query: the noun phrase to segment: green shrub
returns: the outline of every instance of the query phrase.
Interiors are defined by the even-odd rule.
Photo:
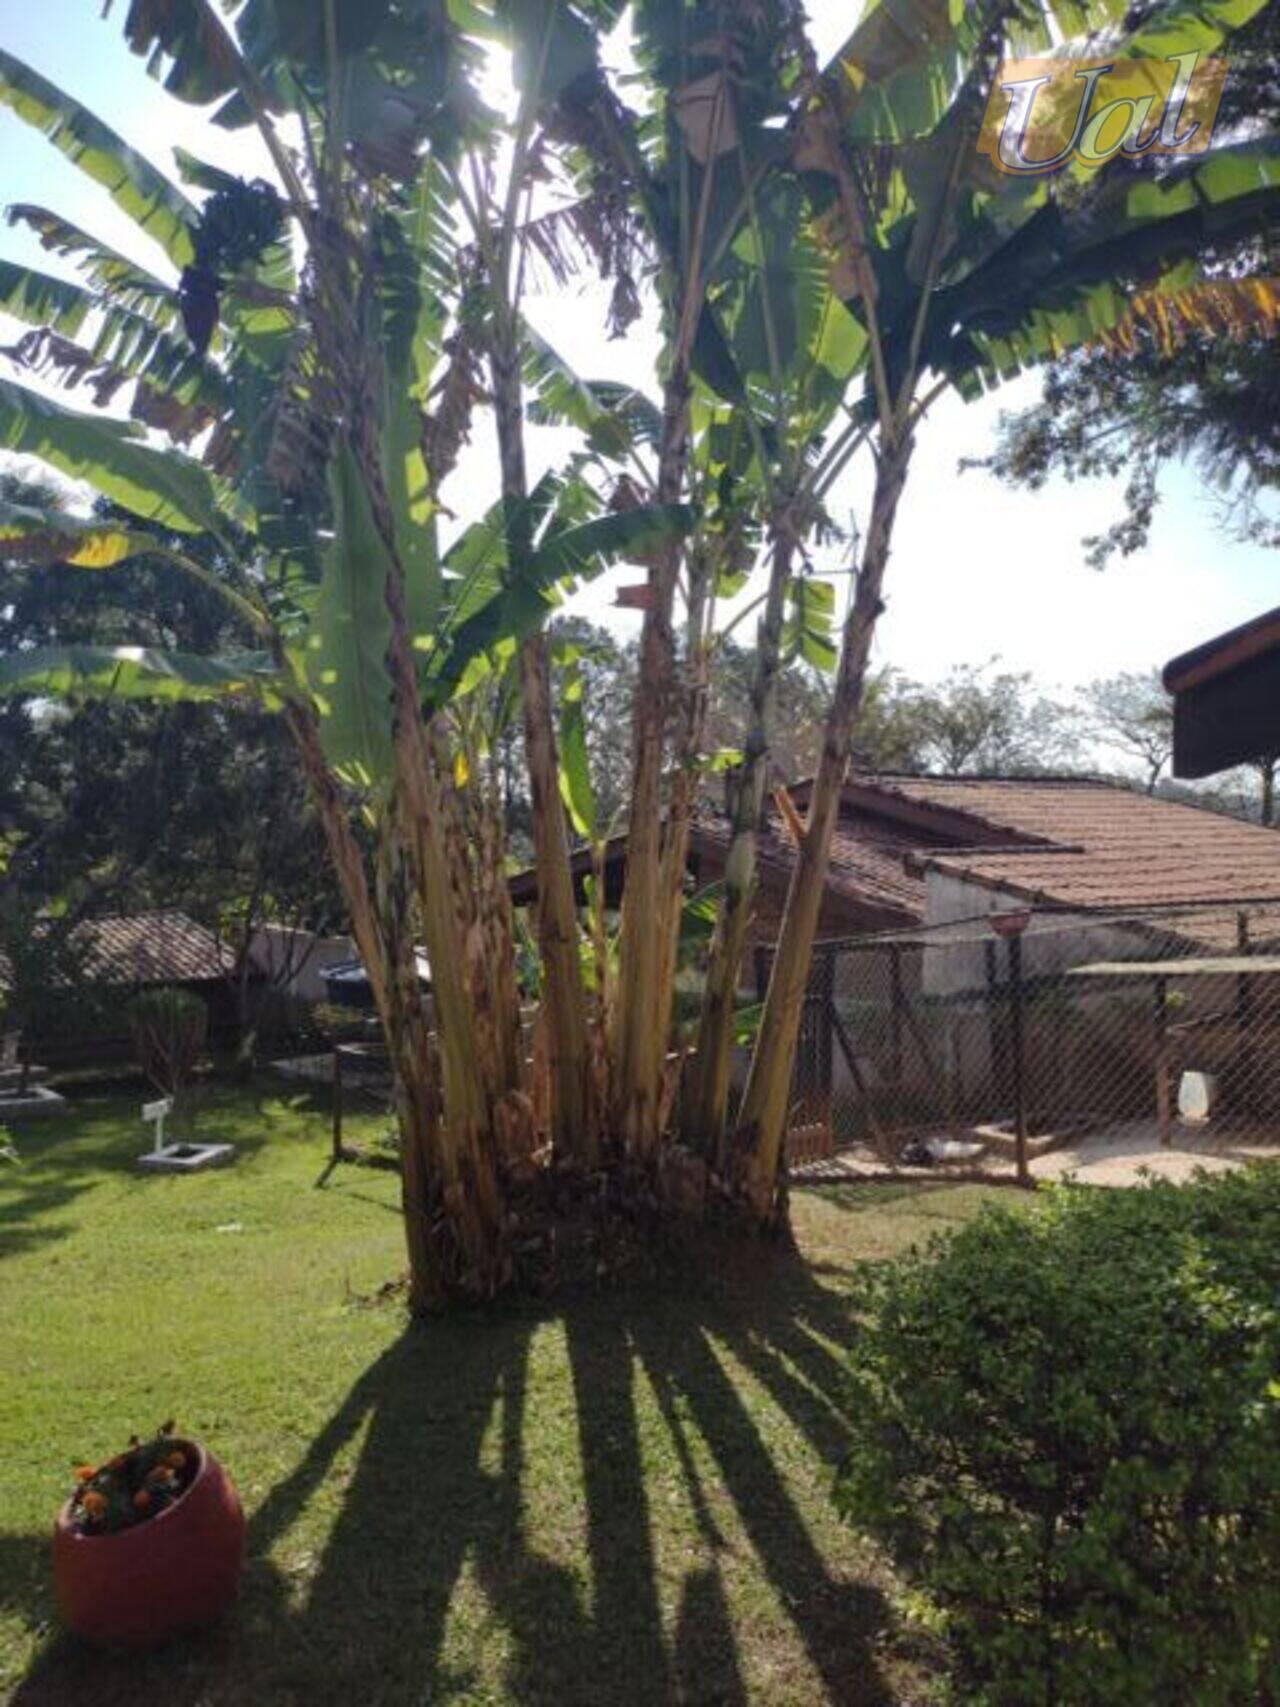
[[[1125,1191],[1062,1187],[1028,1213],[990,1210],[970,1227],[872,1276],[870,1315],[852,1353],[854,1446],[839,1476],[836,1495],[850,1520],[880,1540],[937,1612],[955,1647],[965,1702],[1203,1707],[1280,1701],[1280,1169],[1266,1164],[1249,1173]]]
[[[165,1094],[177,1098],[189,1082],[205,1049],[208,1029],[208,1010],[203,1000],[192,992],[176,987],[163,987],[141,992],[129,1002],[127,1012],[140,1066],[147,1078]]]

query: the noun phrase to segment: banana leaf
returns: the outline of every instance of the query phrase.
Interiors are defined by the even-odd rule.
[[[135,532],[117,520],[77,517],[31,505],[0,502],[0,558],[10,563],[36,564],[59,562],[90,569],[109,568],[127,559],[154,549],[157,543],[152,536]]]
[[[267,706],[280,704],[282,681],[267,653],[246,653],[223,657],[210,657],[150,647],[73,645],[59,647],[41,647],[0,656],[0,698],[17,696],[152,699],[171,701],[213,700],[245,695]]]
[[[392,765],[392,683],[386,663],[392,628],[385,595],[391,566],[354,454],[344,440],[331,471],[333,531],[302,647],[303,671],[318,709],[321,740],[330,764],[340,776],[365,788],[389,777]]]
[[[77,412],[14,382],[0,379],[0,448],[37,457],[72,478],[87,481],[96,491],[149,522],[183,532],[224,534],[228,523],[219,507],[212,478],[198,462],[177,453],[150,448],[136,428],[116,420]]]
[[[92,113],[15,57],[0,48],[0,103],[41,133],[82,172],[106,189],[114,203],[162,248],[174,267],[188,266],[194,255],[192,232],[199,219],[199,210],[176,186]]]

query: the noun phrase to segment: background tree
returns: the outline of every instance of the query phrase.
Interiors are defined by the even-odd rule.
[[[322,835],[280,719],[220,705],[93,699],[66,705],[22,698],[5,701],[0,716],[0,829],[20,834],[8,881],[30,899],[78,918],[94,913],[179,908],[209,927],[224,945],[227,970],[239,994],[242,1049],[250,1057],[262,1002],[271,996],[272,980],[250,980],[251,948],[257,933],[269,923],[294,931],[339,928],[343,909],[325,857]],[[107,647],[142,638],[155,647],[196,653],[234,646],[239,630],[220,595],[160,558],[134,557],[110,574],[89,574],[72,565],[6,561],[0,538],[0,571],[5,574],[6,601],[0,609],[0,644],[6,652],[61,646]],[[0,501],[59,509],[63,494],[0,473]],[[214,566],[206,545],[190,548]]]
[[[1141,766],[1143,786],[1148,794],[1154,794],[1173,752],[1173,706],[1157,671],[1126,672],[1093,681],[1081,692],[1089,731],[1108,748]]]
[[[207,1044],[208,1009],[196,993],[180,988],[164,987],[141,992],[128,1003],[126,1016],[134,1043],[138,1063],[145,1076],[164,1096],[171,1097],[184,1116],[188,1113],[185,1094],[196,1072]]]
[[[1037,693],[1031,673],[999,670],[994,659],[983,665],[959,665],[936,685],[911,684],[906,691],[906,709],[915,740],[919,767],[945,775],[976,773],[1011,775],[1069,770],[1077,761],[1080,746],[1073,708]]]
[[[802,658],[779,667],[773,695],[769,758],[775,777],[788,783],[811,775],[817,760],[821,723],[829,692],[829,679]],[[711,685],[706,738],[708,751],[733,750],[749,720],[752,683],[758,667],[757,649],[743,646],[730,639],[716,649]]]
[[[39,1046],[73,1036],[78,1026],[92,1023],[98,1008],[98,996],[84,979],[85,947],[76,937],[74,918],[45,907],[7,881],[0,890],[0,1037],[15,1037],[19,1070],[16,1088],[19,1096],[27,1091],[30,1067],[37,1061]]]
[[[1105,533],[1084,540],[1089,561],[1100,568],[1115,553],[1126,555],[1145,546],[1159,499],[1160,474],[1173,461],[1187,461],[1221,494],[1225,524],[1260,543],[1277,543],[1277,521],[1267,501],[1280,483],[1280,379],[1272,337],[1277,315],[1273,245],[1268,235],[1245,233],[1236,240],[1216,239],[1205,253],[1206,288],[1190,289],[1159,313],[1138,313],[1117,348],[1107,338],[1046,365],[1042,398],[1030,408],[1002,417],[997,452],[979,463],[1015,484],[1038,490],[1053,473],[1073,478],[1125,477],[1123,513]],[[1280,12],[1268,4],[1232,36],[1218,128],[1221,134],[1273,135],[1280,115]]]

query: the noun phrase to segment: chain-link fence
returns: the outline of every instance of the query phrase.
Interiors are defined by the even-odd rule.
[[[885,1160],[906,1160],[926,1142],[935,1158],[1034,1155],[1096,1133],[1149,1126],[1153,1143],[1167,1142],[1175,1131],[1210,1127],[1280,1144],[1280,899],[1211,906],[1152,908],[1129,912],[1010,911],[912,931],[818,944],[805,1001],[793,1088],[792,1162],[863,1144]],[[757,980],[768,980],[768,952],[757,956]]]

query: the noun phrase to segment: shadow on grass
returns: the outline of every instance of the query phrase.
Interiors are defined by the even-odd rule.
[[[894,1699],[878,1663],[889,1614],[879,1590],[834,1578],[775,1460],[747,1392],[757,1382],[818,1455],[832,1459],[847,1439],[838,1362],[827,1343],[847,1332],[847,1304],[817,1284],[796,1257],[757,1260],[748,1284],[718,1276],[714,1289],[631,1293],[574,1304],[554,1319],[511,1310],[411,1327],[364,1373],[291,1473],[269,1493],[251,1520],[248,1578],[238,1611],[222,1631],[134,1660],[91,1655],[63,1637],[44,1648],[13,1700],[22,1707],[204,1707],[241,1702],[376,1707],[456,1700],[599,1704],[744,1703],[742,1547],[720,1533],[728,1515],[746,1537],[759,1595],[784,1611],[830,1702],[881,1704]],[[702,1547],[676,1563],[668,1634],[657,1552],[665,1511],[651,1510],[654,1415],[637,1404],[642,1381],[656,1397],[661,1448],[676,1467]],[[269,1553],[350,1458],[349,1479],[314,1573],[293,1592]],[[573,1394],[532,1381],[530,1343],[542,1320],[563,1323]],[[558,1558],[539,1551],[528,1515],[543,1538],[563,1498],[565,1532]],[[536,1476],[528,1464],[534,1420],[543,1467]]]

